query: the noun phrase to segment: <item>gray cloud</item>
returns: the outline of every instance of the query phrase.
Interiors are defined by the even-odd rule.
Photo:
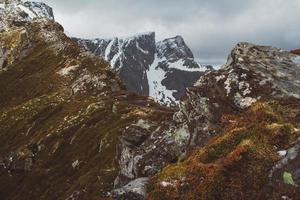
[[[61,23],[69,34],[73,36],[85,38],[109,38],[114,36],[123,37],[129,36],[138,32],[155,31],[158,39],[161,39],[178,35],[182,35],[195,54],[195,57],[205,60],[219,60],[226,59],[227,55],[232,47],[238,42],[245,41],[276,46],[285,49],[300,48],[300,0],[250,0],[246,1],[236,0],[128,0],[42,0],[53,7],[57,21]]]

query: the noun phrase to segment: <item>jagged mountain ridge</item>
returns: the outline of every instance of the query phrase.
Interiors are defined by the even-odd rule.
[[[110,39],[99,39],[91,40],[75,39],[81,46],[98,56],[103,58],[110,63],[113,68],[119,73],[121,79],[125,84],[128,90],[135,92],[142,95],[147,95],[152,97],[159,103],[168,105],[178,103],[178,100],[185,95],[186,88],[192,86],[207,68],[198,65],[194,60],[193,54],[186,44],[181,36],[178,36],[160,41],[156,42],[154,32],[149,32],[147,33],[143,33],[127,38],[122,39],[118,38]]]
[[[40,2],[36,2],[16,0],[7,0],[9,1],[4,1],[0,2],[0,28],[1,26],[0,32],[2,32],[8,30],[10,26],[15,24],[16,23],[23,23],[39,18],[45,18],[50,20],[54,20],[53,9],[44,3]]]

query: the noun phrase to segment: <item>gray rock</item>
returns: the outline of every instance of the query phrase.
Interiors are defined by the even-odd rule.
[[[5,49],[0,48],[0,71],[4,69],[5,67],[6,57],[6,53]]]
[[[111,192],[113,198],[119,200],[141,200],[145,199],[147,187],[149,180],[149,178],[148,178],[142,177],[144,178],[139,178],[134,180],[130,182],[126,185],[121,188],[116,189]]]

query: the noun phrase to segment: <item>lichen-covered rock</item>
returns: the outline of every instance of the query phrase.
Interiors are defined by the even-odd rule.
[[[216,71],[208,72],[198,80],[194,87],[188,89],[186,99],[180,103],[180,109],[174,114],[172,122],[165,122],[159,126],[156,130],[152,131],[151,135],[146,137],[133,148],[126,145],[121,146],[120,166],[121,170],[115,186],[121,186],[136,178],[154,175],[167,165],[181,161],[186,159],[191,152],[200,147],[206,146],[211,139],[224,133],[224,128],[222,121],[226,115],[233,114],[242,113],[255,103],[273,100],[280,101],[286,101],[286,99],[299,99],[300,90],[300,86],[297,80],[300,70],[296,55],[271,47],[259,46],[247,43],[239,43],[233,50],[229,57],[228,61],[220,70]],[[134,133],[128,135],[136,134],[130,129],[125,131]],[[139,134],[141,138],[144,134]]]
[[[112,196],[116,199],[121,200],[141,200],[145,199],[147,190],[147,186],[149,181],[149,178],[139,178],[130,182],[126,185],[121,188],[113,190],[112,192]]]
[[[297,184],[299,176],[298,138],[300,137],[298,115],[300,107],[298,100],[284,100],[261,103],[255,103],[247,110],[239,113],[239,115],[224,115],[222,122],[223,130],[222,134],[214,138],[202,148],[196,151],[183,162],[170,165],[154,176],[151,180],[149,191],[148,199],[231,199],[280,199],[284,196],[290,199],[297,199],[299,195],[300,189]],[[285,157],[283,158],[278,155],[277,151],[289,148]]]

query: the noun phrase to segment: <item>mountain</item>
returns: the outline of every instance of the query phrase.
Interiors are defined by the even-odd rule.
[[[181,146],[184,150],[195,149],[195,146],[201,147],[184,155],[176,154],[181,160],[164,168],[151,178],[149,199],[205,199],[297,199],[300,191],[299,184],[300,141],[299,112],[300,84],[298,80],[300,75],[300,56],[269,46],[261,46],[249,43],[239,43],[233,49],[229,55],[227,62],[219,70],[205,74],[197,82],[194,87],[189,89],[186,100],[181,103],[181,110],[173,115],[176,124],[183,124],[180,134]],[[149,169],[157,167],[157,163],[164,163],[170,159],[170,155],[157,158],[155,153],[141,153],[137,147],[132,154],[137,157],[150,158],[142,161]],[[150,136],[151,142],[144,141],[143,149],[152,149],[151,146],[163,143],[173,143],[169,141],[162,142],[163,135]],[[174,152],[173,147],[159,146],[156,152]],[[137,171],[143,171],[144,164],[136,163]]]
[[[152,99],[126,90],[118,75],[106,61],[84,50],[72,39],[64,34],[63,27],[51,19],[41,18],[26,21],[22,18],[14,17],[17,8],[5,10],[13,5],[7,5],[4,9],[7,14],[2,16],[16,19],[12,22],[4,18],[6,31],[0,34],[0,199],[18,200],[23,199],[43,200],[58,199],[114,199],[118,200],[147,199],[203,199],[207,200],[222,199],[226,200],[239,199],[297,199],[300,191],[299,163],[300,159],[300,81],[300,56],[274,47],[257,45],[244,42],[237,44],[230,53],[227,62],[218,70],[205,72],[187,92],[186,96],[179,103],[179,109],[174,109],[160,105]]]
[[[184,96],[186,92],[186,88],[192,86],[207,69],[208,68],[200,66],[195,62],[193,54],[186,44],[181,36],[177,36],[173,38],[166,39],[162,41],[156,42],[154,31],[153,32],[143,33],[124,39],[117,38],[105,40],[104,39],[86,40],[73,38],[77,42],[87,50],[109,62],[113,69],[117,71],[121,79],[129,91],[135,92],[141,95],[145,95],[153,97],[155,101],[165,105],[173,105],[178,102],[178,100]]]
[[[15,18],[13,22],[5,25],[6,32],[0,33],[0,145],[0,199],[105,199],[114,186],[114,181],[120,168],[117,161],[119,137],[128,126],[135,122],[137,127],[147,127],[148,123],[157,124],[172,117],[173,110],[162,107],[147,97],[134,94],[125,90],[123,85],[118,77],[106,62],[84,51],[74,42],[64,34],[62,26],[50,19],[44,18],[30,20],[13,16],[20,11],[15,2],[11,4],[6,4],[3,17]],[[4,20],[9,23],[9,18]]]
[[[44,18],[52,20],[54,20],[54,17],[52,8],[45,4],[41,2],[24,2],[20,0],[8,0],[4,1],[0,1],[0,32],[6,31],[11,27],[9,26],[21,24],[38,18]]]

